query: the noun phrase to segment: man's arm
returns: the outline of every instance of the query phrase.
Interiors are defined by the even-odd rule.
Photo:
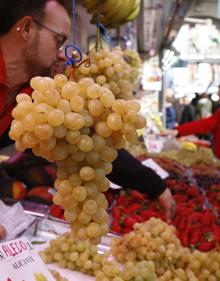
[[[125,188],[131,188],[136,189],[141,192],[147,194],[149,198],[153,199],[159,196],[166,188],[165,184],[161,178],[161,177],[156,174],[153,170],[149,168],[144,166],[141,162],[132,156],[129,152],[124,149],[118,150],[118,156],[113,163],[113,171],[108,177],[111,181]]]
[[[213,131],[217,124],[218,120],[220,120],[220,111],[219,109],[216,113],[211,116],[207,118],[205,118],[195,121],[187,123],[184,124],[177,127],[176,126],[176,130],[178,131],[178,136],[184,136],[194,134],[201,134],[211,132]]]
[[[128,151],[122,149],[118,151],[118,155],[117,159],[113,163],[113,171],[108,177],[111,181],[125,188],[133,188],[143,193],[146,193],[150,199],[158,198],[165,211],[168,223],[175,214],[176,209],[176,205],[171,193],[169,189],[166,187],[164,182],[158,174],[151,169],[142,165],[142,163],[131,155]]]

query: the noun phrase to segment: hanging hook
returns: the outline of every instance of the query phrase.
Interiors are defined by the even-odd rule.
[[[89,58],[86,59],[82,61],[83,56],[82,53],[81,49],[77,46],[76,41],[76,0],[73,0],[72,10],[73,34],[73,44],[68,44],[65,48],[65,55],[67,59],[66,65],[67,65],[71,66],[70,71],[70,79],[73,80],[74,80],[74,69],[78,68],[82,63],[85,63],[85,66],[88,67],[90,66],[90,62]],[[76,63],[79,63],[77,66]]]

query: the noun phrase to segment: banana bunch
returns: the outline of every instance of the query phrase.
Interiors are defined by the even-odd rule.
[[[141,0],[104,0],[100,1],[100,10],[99,21],[107,27],[116,27],[120,25],[134,20],[138,15],[140,11],[140,8]],[[96,23],[98,19],[98,13],[97,0],[83,0],[82,2],[83,6],[87,9],[88,13],[92,14],[92,18],[91,22]]]
[[[181,148],[184,149],[188,150],[189,151],[197,151],[197,147],[196,144],[193,143],[189,141],[183,141],[185,142],[181,142]]]

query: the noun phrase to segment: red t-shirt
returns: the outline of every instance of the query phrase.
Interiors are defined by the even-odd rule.
[[[31,95],[32,91],[32,90],[29,86],[25,85],[21,86],[18,90],[13,93],[13,98],[9,100],[8,101],[9,89],[7,85],[7,80],[5,64],[1,49],[0,50],[0,138],[7,130],[9,128],[13,118],[12,119],[11,113],[16,104],[16,94],[17,94],[21,92]]]
[[[220,109],[219,109],[212,115],[210,117],[187,123],[181,125],[176,128],[178,130],[179,136],[184,136],[192,134],[201,134],[210,132],[213,136],[213,151],[216,157],[220,158]]]

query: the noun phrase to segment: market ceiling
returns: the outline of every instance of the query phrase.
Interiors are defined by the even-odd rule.
[[[202,18],[207,17],[218,18],[219,20],[220,16],[220,0],[194,0],[190,9],[188,15],[192,17],[198,17],[202,16]]]

